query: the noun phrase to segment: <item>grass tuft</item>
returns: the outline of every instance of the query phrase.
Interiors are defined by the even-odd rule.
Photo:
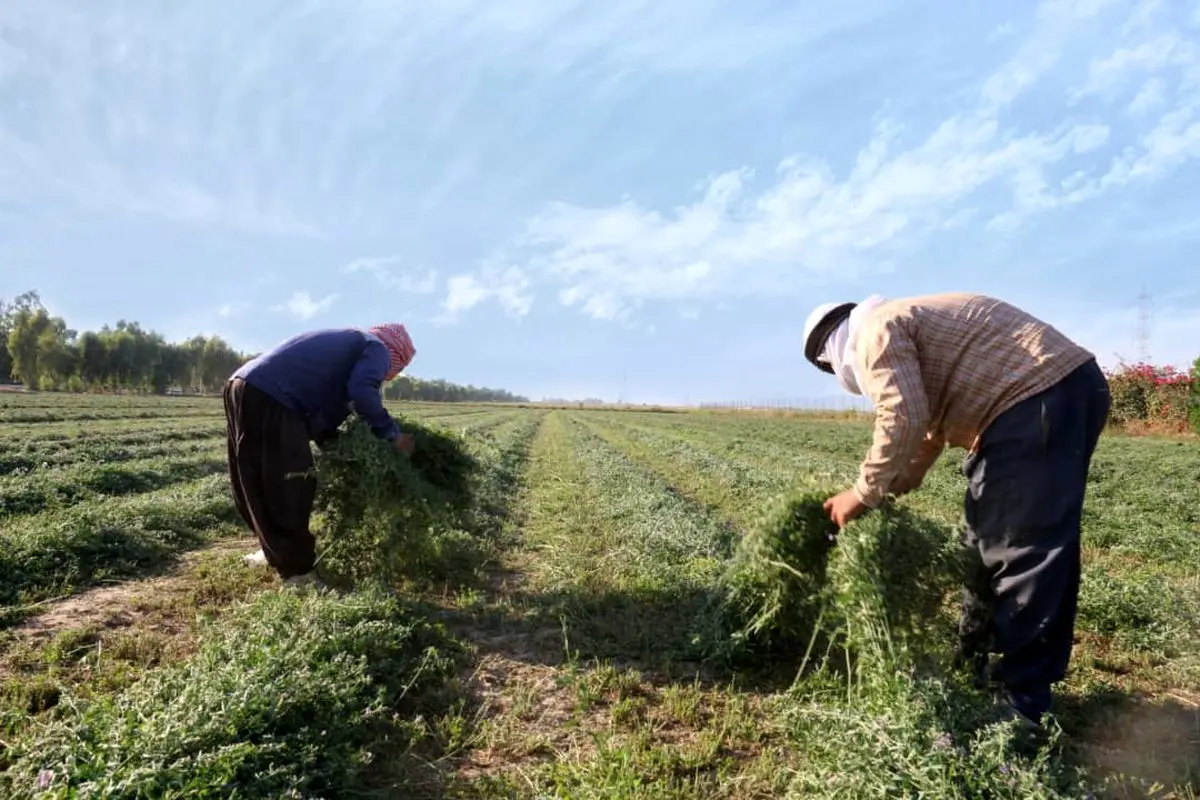
[[[0,769],[0,795],[14,799],[82,796],[111,797],[289,797],[338,796],[380,785],[403,786],[409,781],[401,756],[425,737],[419,702],[426,689],[443,685],[453,670],[460,646],[393,596],[375,591],[349,594],[266,592],[228,614],[206,631],[198,654],[178,666],[150,672],[140,682],[120,694],[91,701],[63,698],[53,720],[3,753]]]

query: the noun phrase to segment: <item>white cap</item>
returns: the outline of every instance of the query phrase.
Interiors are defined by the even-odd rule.
[[[804,328],[804,355],[809,362],[826,372],[833,372],[831,368],[821,359],[826,341],[837,324],[828,324],[835,320],[840,323],[856,304],[852,303],[824,303],[814,309],[806,320]]]

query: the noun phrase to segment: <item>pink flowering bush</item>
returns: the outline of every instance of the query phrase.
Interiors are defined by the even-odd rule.
[[[1111,419],[1124,426],[1141,424],[1154,429],[1175,432],[1186,432],[1196,416],[1194,405],[1198,393],[1196,367],[1189,373],[1170,366],[1158,366],[1143,363],[1123,364],[1117,369],[1107,374],[1112,398]]]

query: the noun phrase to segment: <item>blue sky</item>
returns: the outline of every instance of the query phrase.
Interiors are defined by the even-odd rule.
[[[805,365],[800,338],[804,317],[820,301],[953,290],[980,290],[1026,306],[1092,348],[1105,364],[1136,356],[1136,297],[1144,285],[1153,298],[1152,356],[1179,364],[1200,354],[1200,9],[1196,2],[1085,0],[1005,3],[658,0],[554,1],[218,0],[7,0],[0,4],[0,297],[37,287],[50,307],[81,328],[129,317],[175,338],[215,331],[245,349],[262,349],[302,329],[406,321],[419,351],[410,373],[546,395],[666,402],[835,396],[836,384]]]

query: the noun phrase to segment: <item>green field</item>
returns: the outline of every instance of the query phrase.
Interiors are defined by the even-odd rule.
[[[1195,441],[1105,436],[1095,459],[1085,514],[1085,566],[1072,671],[1054,707],[1065,735],[1046,762],[1020,761],[957,729],[938,734],[908,700],[850,691],[831,674],[796,673],[802,653],[758,663],[729,663],[696,637],[694,622],[710,604],[723,564],[769,502],[807,477],[849,483],[871,434],[863,421],[752,413],[627,411],[403,403],[392,410],[464,433],[485,465],[486,509],[469,532],[476,544],[444,574],[400,587],[397,594],[304,595],[280,590],[276,578],[239,560],[253,543],[233,509],[224,472],[224,418],[219,399],[0,394],[0,795],[105,797],[286,796],[665,798],[1086,796],[1085,782],[1111,797],[1200,797],[1200,448]],[[958,453],[950,452],[903,505],[956,535],[964,487]],[[955,620],[951,593],[936,638],[949,642]]]

